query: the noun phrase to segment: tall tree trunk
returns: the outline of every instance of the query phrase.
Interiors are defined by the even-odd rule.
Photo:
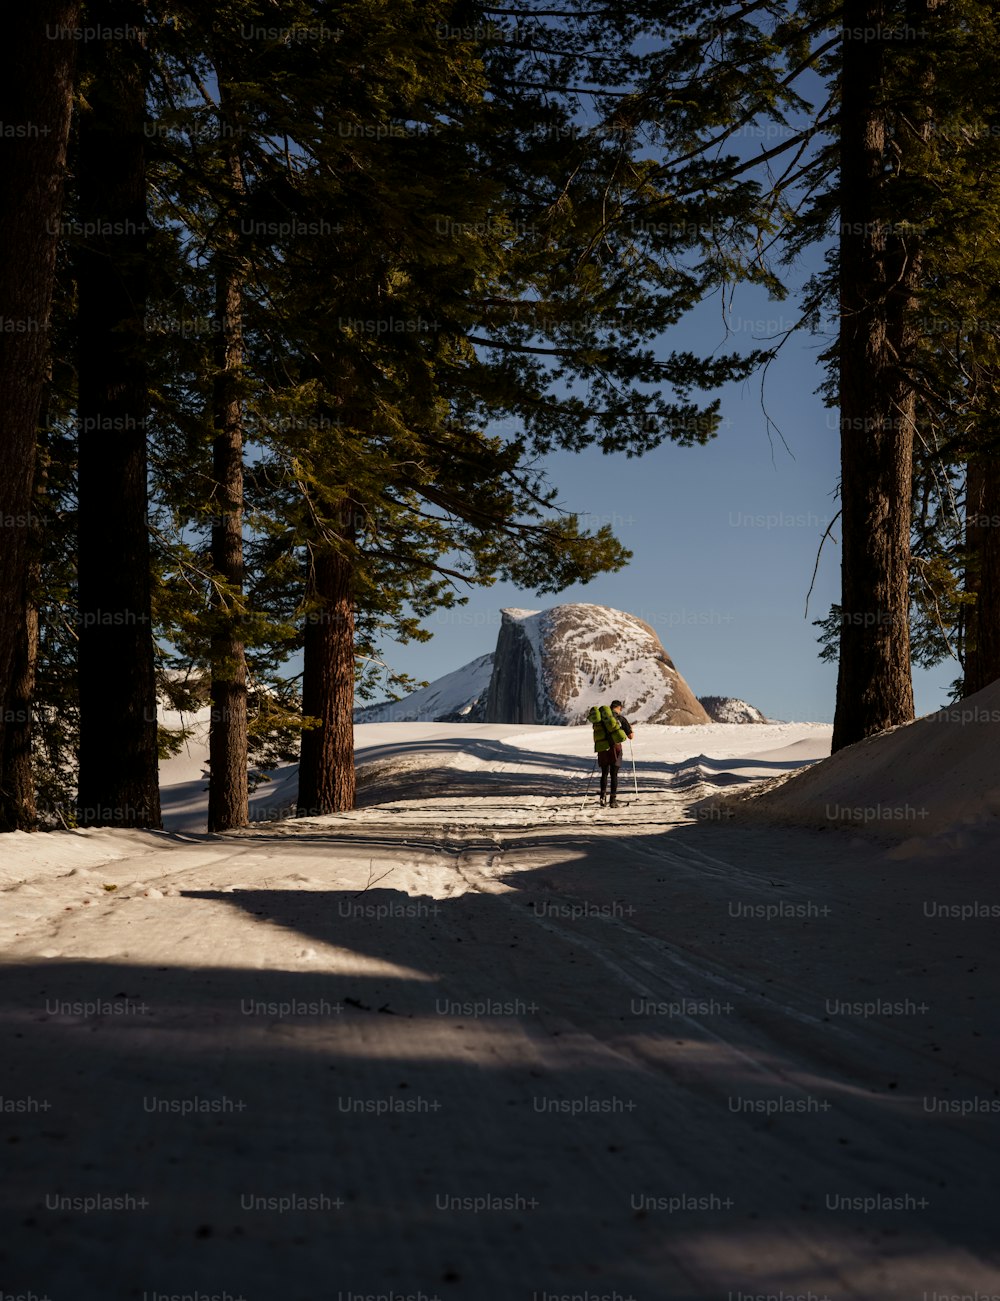
[[[976,599],[968,614],[965,659],[964,692],[966,696],[976,693],[1000,678],[1000,456],[987,454],[969,461],[967,473],[966,512],[967,591],[975,591]]]
[[[911,485],[915,395],[905,369],[911,343],[910,308],[917,280],[918,257],[910,241],[886,220],[887,122],[883,104],[890,39],[873,39],[869,33],[891,30],[896,15],[885,3],[845,0],[840,137],[841,199],[840,270],[840,375],[842,532],[843,536],[840,659],[832,746],[834,750],[914,718],[909,642],[909,581]]]
[[[967,460],[966,469],[965,521],[965,563],[962,589],[978,603],[980,568],[984,528],[982,523],[985,506],[983,463],[979,458]],[[980,677],[976,644],[976,604],[963,608],[963,667],[963,695],[967,696],[979,690]]]
[[[33,829],[36,824],[35,789],[31,755],[32,713],[38,646],[39,621],[35,590],[40,576],[40,566],[35,561],[29,566],[28,587],[22,606],[22,619],[14,657],[11,689],[4,715],[3,752],[0,756],[0,770],[3,774],[5,798],[0,808],[0,831]]]
[[[217,321],[214,408],[215,438],[213,448],[214,514],[212,533],[212,567],[227,588],[226,594],[214,593],[215,619],[211,648],[211,703],[208,831],[222,831],[248,824],[248,790],[247,683],[245,648],[240,627],[243,608],[244,560],[242,526],[243,496],[243,430],[239,378],[243,360],[242,310],[239,266],[231,251],[218,256],[216,269]],[[239,155],[233,137],[224,138],[228,178],[234,197],[242,193],[243,179]],[[223,82],[220,76],[220,121],[227,124]],[[235,240],[235,212],[226,215],[232,219]]]
[[[303,714],[320,719],[320,727],[302,733],[299,771],[298,816],[311,816],[353,809],[356,791],[354,758],[353,713],[355,677],[354,614],[350,559],[322,542],[313,550],[309,579],[309,594],[318,605],[307,618],[304,643]],[[341,536],[349,534],[347,525],[341,525]]]
[[[82,239],[78,256],[79,510],[78,544],[80,735],[79,820],[82,825],[160,826],[156,697],[150,594],[146,432],[148,400],[143,345],[147,292],[147,211],[144,146],[145,80],[141,35],[145,8],[140,0],[90,0],[87,21],[112,30],[113,38],[88,43],[93,79],[80,121],[79,190]]]
[[[0,50],[0,223],[0,441],[4,450],[0,483],[0,830],[28,829],[33,823],[33,802],[23,788],[23,767],[16,759],[24,744],[18,715],[31,704],[22,695],[30,686],[23,667],[30,640],[28,602],[36,430],[48,359],[48,329],[63,201],[63,186],[75,71],[76,41],[58,33],[79,26],[79,0],[35,0],[30,4],[10,6],[4,16],[4,38]]]

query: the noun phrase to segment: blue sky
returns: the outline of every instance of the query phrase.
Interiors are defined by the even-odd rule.
[[[825,544],[806,618],[805,604],[820,538],[838,506],[834,496],[839,464],[837,413],[826,409],[815,391],[823,377],[818,359],[824,340],[796,333],[770,368],[763,394],[767,410],[787,444],[767,428],[759,379],[721,389],[723,426],[709,446],[689,448],[666,445],[641,458],[561,453],[548,457],[546,465],[562,506],[579,512],[591,526],[607,523],[635,556],[625,570],[541,599],[508,583],[470,592],[467,606],[430,616],[423,625],[435,634],[429,643],[383,647],[387,662],[419,679],[432,680],[493,649],[503,606],[541,609],[567,601],[587,601],[624,610],[649,622],[694,692],[743,697],[774,718],[830,722],[833,716],[837,666],[820,661],[813,619],[822,618],[839,595],[839,523]],[[731,347],[751,347],[790,325],[795,315],[795,298],[774,304],[758,289],[738,290],[730,313]],[[711,352],[725,342],[720,303],[708,302],[664,338],[662,347]],[[958,672],[951,662],[929,672],[914,670],[917,713],[925,713],[947,703],[946,689]]]
[[[775,718],[832,722],[835,702],[836,664],[820,661],[813,620],[823,617],[839,598],[839,523],[824,546],[807,614],[805,605],[821,536],[838,509],[839,436],[837,411],[828,411],[815,391],[824,377],[818,357],[828,340],[796,332],[769,370],[763,396],[769,416],[785,440],[768,431],[759,379],[721,390],[723,426],[707,447],[664,446],[642,458],[606,457],[596,452],[552,455],[546,464],[562,506],[589,518],[593,527],[607,522],[634,555],[627,569],[540,599],[507,583],[472,591],[464,608],[440,611],[424,623],[435,635],[429,643],[383,648],[392,667],[430,681],[493,649],[503,607],[544,608],[560,602],[588,601],[627,611],[651,623],[677,667],[697,694],[738,695]],[[688,350],[703,354],[764,345],[795,323],[799,298],[796,290],[821,263],[822,249],[813,249],[808,261],[785,279],[791,291],[785,302],[771,302],[762,289],[743,285],[735,291],[728,312],[728,341],[719,298],[704,304],[661,340],[663,351]],[[959,668],[951,661],[931,671],[913,671],[917,714],[942,707]],[[725,146],[752,157],[761,147],[761,132],[755,124],[734,133]],[[826,95],[822,84],[807,73],[797,89],[820,104]],[[795,113],[786,127],[768,123],[769,139],[810,120]]]

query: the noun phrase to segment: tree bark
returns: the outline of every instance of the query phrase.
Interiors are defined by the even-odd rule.
[[[30,707],[30,681],[25,675],[25,658],[31,639],[28,603],[32,528],[36,522],[32,508],[37,424],[48,359],[48,334],[62,207],[63,186],[76,63],[76,41],[58,33],[78,27],[80,8],[78,0],[36,0],[30,5],[12,5],[5,14],[4,38],[0,51],[0,120],[5,128],[0,138],[0,328],[4,340],[0,352],[0,440],[4,450],[0,480],[0,830],[29,829],[34,823],[33,798],[24,789],[24,769],[17,759],[24,746],[21,713]]]
[[[297,816],[313,816],[353,809],[356,792],[354,756],[353,717],[355,675],[353,598],[350,559],[326,543],[317,545],[312,553],[308,588],[316,606],[307,618],[304,644],[303,713],[319,719],[320,727],[302,733]],[[341,536],[349,535],[350,529],[342,523]]]
[[[93,75],[79,132],[80,249],[78,255],[79,512],[78,567],[79,606],[80,768],[77,817],[81,825],[160,826],[156,696],[150,592],[150,553],[148,533],[146,425],[148,401],[143,342],[147,292],[147,212],[144,139],[145,91],[142,0],[92,0],[87,22],[116,31],[112,39],[88,42]]]
[[[31,751],[32,713],[38,646],[39,620],[34,590],[39,577],[39,565],[31,563],[27,577],[28,589],[22,603],[22,615],[12,667],[11,688],[4,716],[3,751],[0,761],[5,797],[0,806],[0,831],[35,829],[37,816]]]
[[[212,532],[212,568],[228,589],[225,594],[214,592],[215,620],[211,648],[211,703],[208,829],[211,833],[247,825],[249,819],[248,794],[247,678],[245,648],[240,627],[243,608],[244,557],[243,552],[243,422],[239,380],[243,359],[242,312],[239,265],[231,252],[218,255],[216,274],[217,301],[216,370],[214,401],[215,438],[213,447],[214,513]],[[233,196],[243,193],[243,176],[238,151],[231,137],[225,137],[227,175]],[[224,88],[220,77],[220,116],[226,122]]]
[[[966,514],[967,590],[975,593],[976,601],[969,611],[965,655],[964,692],[966,696],[976,693],[1000,678],[1000,456],[984,455],[969,462],[967,473]]]
[[[980,678],[976,645],[976,605],[979,594],[979,573],[984,529],[981,522],[985,507],[984,479],[982,460],[970,459],[966,466],[965,533],[965,563],[963,579],[963,591],[975,599],[975,604],[964,607],[963,666],[963,697],[979,691]]]
[[[882,100],[887,72],[886,40],[863,35],[889,29],[895,17],[885,4],[845,0],[840,145],[841,186],[839,391],[841,414],[842,574],[840,660],[832,746],[834,750],[914,718],[909,642],[909,584],[911,484],[916,397],[905,369],[912,341],[910,314],[920,261],[913,242],[885,219],[887,122]]]

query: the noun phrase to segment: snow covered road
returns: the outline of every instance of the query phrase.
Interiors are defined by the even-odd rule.
[[[0,1289],[55,1301],[168,1296],[354,1301],[364,1296],[552,1301],[557,1297],[746,1301],[751,1297],[932,1299],[1000,1293],[996,1203],[999,1105],[996,919],[961,911],[997,899],[977,862],[901,860],[877,840],[692,819],[681,763],[612,822],[608,811],[580,814],[578,774],[529,796],[506,755],[509,783],[472,804],[463,783],[501,759],[467,755],[441,786],[412,799],[419,768],[401,756],[380,801],[343,817],[271,824],[225,837],[110,832],[17,840],[3,895],[2,1112],[5,1154]],[[22,840],[50,842],[49,863]]]

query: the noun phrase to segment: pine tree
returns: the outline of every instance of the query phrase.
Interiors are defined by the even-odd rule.
[[[33,795],[24,781],[37,620],[33,609],[32,568],[36,561],[33,531],[38,519],[34,502],[36,430],[49,361],[48,334],[62,206],[63,181],[75,74],[76,44],[71,34],[78,26],[80,7],[74,0],[40,0],[36,4],[14,8],[6,16],[5,39],[0,61],[0,119],[5,125],[0,142],[0,325],[4,337],[0,355],[0,392],[3,414],[4,469],[0,477],[0,528],[4,529],[0,557],[0,831],[34,827]]]
[[[897,130],[909,133],[911,189],[930,193],[921,234],[921,276],[913,317],[917,337],[910,368],[917,409],[911,590],[920,662],[929,665],[950,656],[963,672],[958,689],[968,695],[1000,677],[1000,566],[994,521],[1000,517],[996,377],[1000,371],[997,282],[1000,269],[992,233],[1000,200],[997,87],[991,61],[982,56],[1000,37],[997,16],[990,5],[955,2],[937,15],[925,79],[928,128],[917,137],[908,118],[901,115]]]
[[[339,415],[341,438],[304,440],[290,449],[301,481],[313,485],[312,516],[321,535],[312,547],[337,549],[352,562],[356,608],[375,584],[366,574],[387,533],[427,537],[426,506],[444,509],[449,528],[493,528],[494,545],[474,544],[473,572],[482,574],[487,554],[495,567],[514,542],[509,571],[550,590],[592,572],[595,557],[615,568],[622,556],[606,537],[581,539],[570,520],[560,529],[518,525],[518,516],[546,501],[529,469],[531,457],[557,446],[641,452],[672,436],[682,443],[705,442],[717,422],[717,405],[692,402],[691,390],[747,373],[758,359],[724,358],[708,363],[683,352],[659,361],[645,344],[729,273],[707,257],[695,273],[672,267],[679,247],[703,248],[700,233],[749,210],[748,188],[741,186],[710,208],[699,198],[700,222],[651,222],[647,239],[636,241],[636,213],[679,217],[609,123],[567,152],[564,139],[581,138],[570,98],[512,90],[505,46],[484,83],[489,61],[471,40],[443,42],[397,32],[403,46],[416,39],[420,57],[404,89],[380,81],[377,95],[357,84],[347,103],[304,114],[308,135],[296,145],[311,161],[274,195],[303,236],[282,251],[285,284],[273,293],[286,321],[282,369],[291,380]],[[310,645],[326,642],[323,653],[306,653],[306,711],[330,720],[335,713],[330,684],[349,677],[345,647],[331,648],[346,622],[331,609],[306,632]],[[369,62],[359,51],[380,38],[368,14],[363,28],[347,30],[336,51],[343,64]],[[305,808],[315,812],[314,753],[332,754],[317,736],[305,737]],[[350,541],[337,521],[347,492],[359,500],[366,527]],[[470,447],[436,470],[448,439],[445,422],[465,432]],[[522,431],[495,445],[477,430],[501,418],[518,423]],[[476,500],[478,475],[511,488],[504,502]],[[311,319],[299,285],[337,307]],[[332,372],[367,401],[345,409]],[[450,88],[486,85],[494,92],[456,103]],[[371,494],[355,482],[386,462]],[[569,48],[560,75],[587,57]],[[345,740],[335,762],[345,771],[353,761]],[[340,579],[330,587],[339,612],[346,587]],[[628,33],[615,36],[614,48],[625,62]],[[531,51],[514,57],[527,76]],[[585,33],[589,46],[600,45],[593,23]],[[324,665],[319,682],[311,682],[311,664]]]
[[[78,545],[80,742],[78,816],[82,825],[160,826],[147,486],[148,375],[143,349],[149,273],[144,128],[146,82],[143,49],[144,6],[136,0],[93,0],[87,18],[108,36],[89,42],[85,108],[79,120],[79,217],[84,237],[77,252],[77,341],[79,440],[78,481]]]
[[[996,432],[1000,412],[996,380],[1000,370],[1000,262],[993,237],[1000,197],[1000,102],[992,61],[983,56],[1000,38],[1000,18],[992,6],[962,2],[951,7],[946,41],[939,42],[935,69],[937,104],[926,168],[935,175],[938,200],[926,257],[927,274],[920,306],[926,337],[919,361],[918,380],[927,429],[920,473],[935,484],[957,478],[964,509],[964,537],[956,539],[956,508],[942,509],[941,585],[946,588],[962,583],[964,599],[957,601],[953,621],[964,669],[962,692],[970,695],[1000,678],[1000,466],[1000,444]]]
[[[906,228],[894,227],[886,194],[891,122],[886,103],[889,49],[886,33],[896,17],[888,4],[845,0],[840,109],[840,288],[839,399],[841,426],[842,579],[840,652],[833,750],[913,718],[913,700],[909,650],[909,559],[912,456],[916,395],[906,365],[913,346],[912,309],[920,272],[916,240]],[[923,117],[923,105],[917,105],[917,121]]]
[[[231,227],[225,239],[229,247],[216,253],[214,272],[216,284],[216,368],[214,402],[215,435],[213,444],[214,516],[212,526],[212,566],[221,581],[214,590],[214,631],[211,650],[211,690],[210,769],[208,831],[222,831],[246,825],[248,816],[247,668],[241,626],[244,611],[243,498],[244,429],[239,379],[243,361],[242,318],[242,263],[236,254],[235,220],[225,212],[222,221]],[[217,63],[220,135],[226,176],[232,197],[238,203],[244,191],[243,172],[236,137],[238,125],[230,109],[226,77]]]
[[[968,465],[966,508],[966,590],[975,595],[967,638],[963,694],[971,695],[1000,679],[1000,447],[982,453]]]
[[[606,529],[589,536],[554,510],[554,492],[536,466],[555,447],[641,454],[668,438],[693,446],[713,436],[719,405],[697,393],[751,372],[768,354],[700,358],[681,350],[663,357],[653,343],[695,303],[743,278],[782,294],[768,251],[802,246],[837,217],[829,138],[841,79],[832,6],[665,5],[494,12],[436,2],[418,13],[383,4],[357,9],[295,0],[229,0],[213,8],[153,3],[148,9],[154,116],[149,151],[156,196],[155,257],[136,256],[150,283],[136,287],[167,323],[172,312],[210,321],[221,329],[148,329],[132,351],[131,377],[150,375],[155,541],[152,601],[161,660],[204,672],[214,698],[212,825],[237,825],[243,814],[244,742],[276,752],[304,725],[303,811],[350,806],[353,776],[349,685],[369,678],[384,635],[417,636],[422,615],[499,575],[545,592],[622,564],[627,555]],[[305,650],[305,720],[279,668],[297,645]],[[780,126],[781,142],[757,154],[738,143],[742,129]],[[800,87],[817,70],[832,81],[828,102],[814,105]],[[890,225],[881,275],[907,243]],[[298,27],[327,35],[299,42],[274,35]],[[241,135],[224,133],[220,98]],[[236,715],[245,697],[254,704],[246,728]],[[919,71],[921,50],[906,50],[907,69]],[[914,284],[895,289],[909,305]],[[804,219],[795,208],[816,195]]]
[[[260,290],[253,236],[246,235],[247,160],[253,173],[268,126],[257,122],[261,87],[248,67],[241,27],[263,17],[236,3],[206,14],[199,9],[158,29],[154,66],[154,166],[158,181],[157,217],[172,237],[173,295],[162,299],[158,321],[162,352],[154,365],[163,378],[157,415],[157,511],[166,545],[161,558],[165,580],[160,607],[175,663],[204,674],[210,704],[209,829],[217,832],[247,823],[250,745],[272,746],[272,723],[281,731],[292,721],[275,696],[248,685],[248,646],[257,648],[277,631],[251,609],[247,597],[244,405],[251,384],[248,351],[253,349],[255,297]],[[190,472],[179,482],[174,463],[182,458]],[[256,703],[252,730],[247,713],[251,695]],[[207,537],[207,545],[192,544],[196,537]],[[205,294],[206,277],[215,288]]]
[[[861,700],[860,736],[906,718],[907,709],[885,715],[889,668],[905,697],[904,639],[890,636],[881,665],[873,652],[880,609],[875,594],[888,585],[888,552],[894,552],[897,613],[881,616],[889,629],[902,625],[903,521],[909,529],[909,631],[912,660],[926,668],[951,657],[961,674],[955,689],[960,693],[991,680],[991,669],[976,667],[978,618],[994,621],[994,580],[988,580],[984,601],[977,600],[982,563],[989,567],[993,535],[977,523],[1000,513],[992,468],[995,463],[996,286],[998,270],[991,234],[997,211],[996,85],[991,61],[983,55],[998,39],[992,7],[958,0],[955,4],[900,7],[852,15],[853,29],[879,38],[868,42],[881,70],[867,107],[879,119],[882,141],[869,228],[882,262],[869,280],[854,277],[855,294],[877,323],[882,304],[891,309],[873,337],[873,360],[861,348],[852,371],[869,385],[875,363],[889,366],[887,392],[895,390],[901,429],[914,431],[912,512],[888,479],[880,495],[865,419],[884,420],[889,436],[876,439],[876,446],[892,446],[890,414],[873,394],[868,415],[854,414],[855,428],[843,429],[844,455],[856,472],[850,493],[854,522],[843,525],[852,540],[849,567],[857,607],[865,590],[869,603],[858,611],[846,605],[822,622],[826,658],[832,632],[852,643],[841,716],[845,721]],[[858,531],[866,500],[876,511],[875,522]],[[818,276],[811,287],[817,300],[828,292],[829,280]],[[844,233],[856,239],[867,235],[863,220]],[[906,432],[894,449],[907,460]],[[832,73],[839,84],[842,74],[838,60]],[[987,632],[983,645],[998,645]]]

